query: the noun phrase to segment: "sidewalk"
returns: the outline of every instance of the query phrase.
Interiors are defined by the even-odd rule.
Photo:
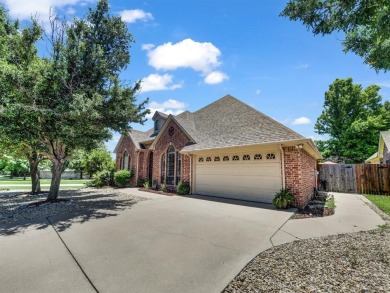
[[[298,240],[325,236],[371,230],[378,228],[378,226],[386,224],[384,220],[365,203],[369,202],[364,196],[357,194],[332,193],[334,196],[336,205],[335,214],[331,216],[314,218],[298,219],[289,219],[270,239],[274,246]]]

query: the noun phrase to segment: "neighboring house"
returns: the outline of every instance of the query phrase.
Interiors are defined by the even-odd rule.
[[[365,161],[366,163],[377,164],[390,164],[390,149],[389,151],[390,145],[390,131],[382,131],[379,136],[378,151],[370,157]]]
[[[117,169],[131,169],[134,173],[132,184],[138,179],[150,179],[158,185],[162,183],[174,186],[181,180],[190,183],[192,193],[238,199],[271,203],[275,193],[285,186],[294,192],[298,207],[304,206],[312,195],[316,184],[316,161],[322,157],[313,141],[302,136],[285,126],[229,95],[228,95],[193,113],[187,111],[176,116],[156,112],[153,117],[154,128],[144,132],[134,130],[121,137],[115,149]]]

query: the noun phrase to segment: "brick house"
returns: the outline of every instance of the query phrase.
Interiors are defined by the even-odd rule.
[[[271,203],[275,193],[284,187],[292,189],[298,207],[304,206],[312,195],[316,184],[316,160],[322,158],[313,141],[302,136],[285,126],[229,95],[228,95],[193,113],[187,111],[176,116],[156,112],[153,117],[154,127],[146,132],[133,130],[127,135],[121,137],[115,149],[117,169],[128,169],[134,172],[131,184],[135,184],[138,179],[149,179],[157,185],[164,183],[175,187],[179,181],[189,182],[192,193],[245,200]]]
[[[378,150],[375,154],[374,154],[365,161],[366,163],[377,164],[390,164],[390,131],[381,131],[379,135]]]

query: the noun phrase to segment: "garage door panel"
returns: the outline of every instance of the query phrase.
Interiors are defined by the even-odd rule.
[[[275,192],[279,191],[282,187],[281,170],[281,164],[279,160],[264,160],[252,161],[226,162],[222,161],[216,162],[197,162],[195,168],[195,185],[196,193],[200,194],[255,201],[266,202],[272,202]],[[276,158],[280,157],[277,154]],[[250,156],[253,158],[253,154]]]

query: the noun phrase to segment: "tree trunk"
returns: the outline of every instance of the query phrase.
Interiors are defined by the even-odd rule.
[[[30,158],[30,173],[32,185],[32,189],[31,193],[34,194],[40,193],[41,191],[40,181],[38,167],[40,161],[38,160],[34,160]]]
[[[54,159],[53,161],[52,159],[53,166],[53,170],[49,194],[47,200],[49,201],[53,201],[57,200],[61,179],[62,173],[62,169],[65,162],[61,161],[63,160],[58,160]]]

